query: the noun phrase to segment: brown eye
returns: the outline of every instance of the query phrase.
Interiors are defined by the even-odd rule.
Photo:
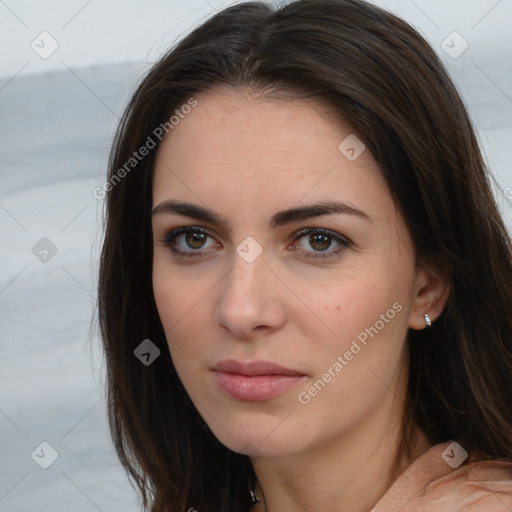
[[[309,237],[309,243],[312,248],[319,251],[323,251],[329,248],[332,242],[332,237],[324,234],[311,234]]]
[[[295,234],[295,242],[293,246],[294,250],[299,249],[302,257],[308,259],[323,259],[339,257],[344,250],[352,245],[350,241],[341,235],[331,231],[319,228],[306,228]]]
[[[202,248],[206,241],[208,236],[202,233],[189,233],[185,234],[185,241],[188,246],[193,249],[198,249]]]
[[[183,226],[171,230],[162,241],[168,246],[173,254],[177,256],[198,257],[203,257],[210,253],[212,249],[220,246],[212,236],[204,228],[192,226]]]

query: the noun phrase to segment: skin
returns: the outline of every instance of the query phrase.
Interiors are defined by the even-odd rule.
[[[429,270],[419,266],[408,230],[368,149],[352,162],[337,147],[353,130],[328,116],[323,105],[314,101],[273,99],[243,90],[218,88],[195,96],[198,104],[164,139],[157,153],[153,189],[153,208],[170,199],[189,202],[215,210],[229,225],[217,225],[172,213],[153,214],[154,253],[153,282],[156,303],[177,372],[193,402],[216,437],[230,449],[250,455],[258,480],[257,493],[261,500],[253,511],[370,511],[396,478],[431,445],[418,428],[412,458],[401,460],[398,472],[391,467],[401,436],[400,428],[408,374],[407,329],[425,329],[425,311],[434,322],[443,310],[448,294],[448,285]],[[245,403],[225,395],[216,383],[211,367],[228,357],[246,361],[269,360],[307,375],[299,385],[270,400]],[[280,210],[330,200],[344,201],[366,213],[370,221],[354,215],[336,213],[307,219],[272,228],[269,219]],[[398,302],[402,309],[354,356],[338,373],[332,369],[338,357],[348,351],[353,341]],[[206,227],[209,235],[187,246],[186,234],[175,238],[173,247],[189,252],[201,252],[203,257],[178,258],[164,240],[170,230],[180,226]],[[324,228],[350,240],[350,245],[328,259],[312,259],[320,252],[333,252],[341,246],[333,237],[327,250],[308,235],[297,238],[296,232],[304,228]],[[250,235],[264,251],[250,264],[235,250]],[[297,399],[330,369],[335,376],[305,405]]]

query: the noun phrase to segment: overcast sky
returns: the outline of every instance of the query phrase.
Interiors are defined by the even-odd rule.
[[[133,61],[153,61],[175,40],[216,10],[236,2],[218,0],[0,0],[0,47],[2,51],[0,63],[0,77],[5,77],[4,82],[17,74],[37,73],[55,69],[64,69],[64,64],[73,68],[99,63]],[[375,0],[374,2],[402,16],[420,30],[438,49],[441,42],[454,31],[459,32],[472,49],[479,48],[492,59],[509,58],[501,62],[512,63],[509,36],[512,23],[512,0]],[[49,58],[42,58],[32,49],[31,44],[48,49],[59,44],[57,49]],[[39,36],[46,31],[50,36]]]

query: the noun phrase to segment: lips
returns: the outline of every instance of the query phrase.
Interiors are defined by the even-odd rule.
[[[250,376],[273,375],[305,375],[297,371],[289,369],[268,361],[241,362],[233,359],[225,360],[220,362],[213,367],[213,370],[228,373]]]
[[[286,368],[269,361],[243,362],[231,359],[219,362],[212,368],[215,380],[223,392],[232,398],[243,401],[262,401],[271,399],[281,394],[295,386],[308,377],[304,374],[298,371]]]

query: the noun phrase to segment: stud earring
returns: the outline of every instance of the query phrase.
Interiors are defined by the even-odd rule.
[[[426,327],[430,327],[432,324],[431,318],[430,317],[428,313],[425,313],[424,318],[425,316],[425,319]]]
[[[255,484],[254,486],[251,482],[250,484],[250,488],[251,506],[252,506],[256,504],[260,501],[257,497],[255,491]]]
[[[253,489],[250,490],[251,500],[251,505],[255,505],[255,504],[259,503],[259,499],[257,498]]]

